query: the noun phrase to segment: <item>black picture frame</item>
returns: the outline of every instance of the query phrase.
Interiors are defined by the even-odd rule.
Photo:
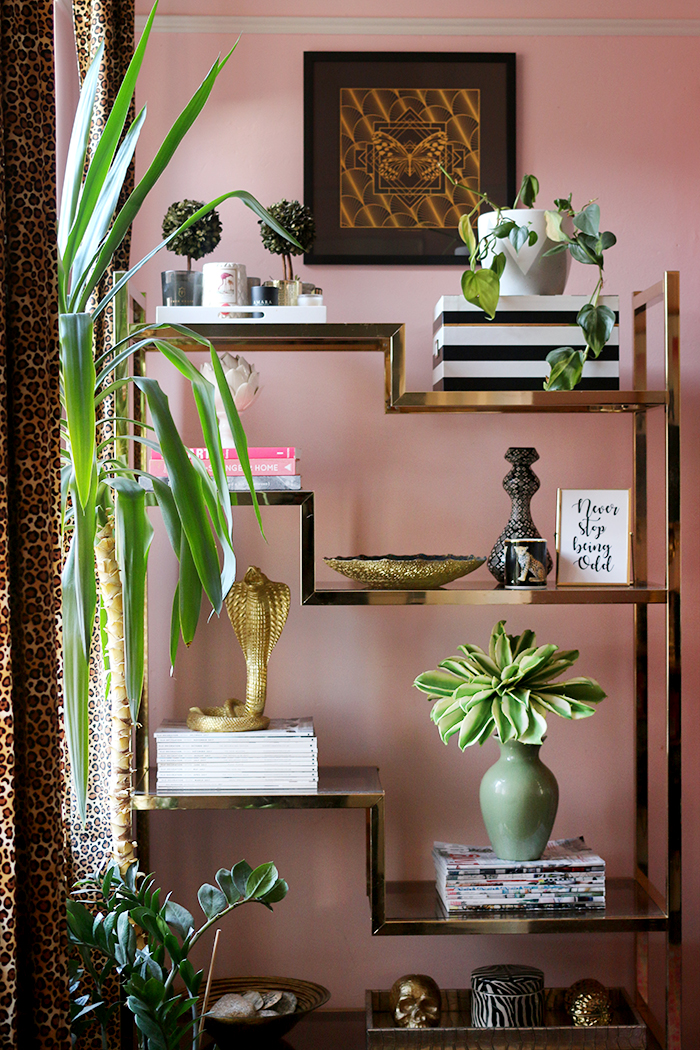
[[[303,257],[306,264],[464,264],[464,247],[456,229],[456,216],[469,209],[472,198],[466,189],[456,189],[443,174],[442,167],[459,176],[458,181],[486,192],[497,203],[508,207],[515,197],[516,55],[508,52],[304,52],[304,196],[316,219],[316,238],[312,250]]]

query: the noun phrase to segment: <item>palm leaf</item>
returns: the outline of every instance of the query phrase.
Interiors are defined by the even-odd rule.
[[[132,721],[136,722],[143,687],[144,669],[144,628],[146,577],[149,550],[153,534],[153,530],[147,515],[145,504],[145,490],[130,478],[120,477],[113,479],[111,485],[116,492],[115,509],[116,556],[120,569],[124,623],[125,679]]]
[[[75,486],[80,506],[85,507],[90,491],[95,450],[95,407],[92,395],[95,387],[95,369],[93,357],[93,327],[91,315],[84,314],[64,314],[59,316],[59,339],[64,402],[70,443],[70,452],[75,474]]]

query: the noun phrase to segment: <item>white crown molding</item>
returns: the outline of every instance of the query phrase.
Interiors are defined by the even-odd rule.
[[[428,18],[261,16],[156,15],[152,31],[161,33],[278,34],[330,35],[456,36],[700,36],[700,19],[508,18]],[[136,29],[140,32],[145,24],[145,16],[136,16]]]

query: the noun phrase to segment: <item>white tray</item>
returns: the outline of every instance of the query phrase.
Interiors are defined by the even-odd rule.
[[[156,323],[165,322],[187,324],[198,324],[227,323],[236,324],[275,323],[295,324],[326,323],[326,306],[265,306],[257,304],[253,306],[237,305],[223,308],[219,307],[195,307],[189,306],[173,307],[157,306],[156,311]],[[253,316],[253,314],[262,314],[262,316]],[[244,316],[229,316],[233,314]]]

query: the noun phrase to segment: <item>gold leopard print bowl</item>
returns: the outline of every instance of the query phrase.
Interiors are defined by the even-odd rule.
[[[429,589],[443,586],[472,572],[486,561],[486,557],[468,556],[432,556],[423,554],[409,555],[386,554],[381,556],[364,556],[324,558],[325,563],[331,568],[352,580],[374,589]]]

